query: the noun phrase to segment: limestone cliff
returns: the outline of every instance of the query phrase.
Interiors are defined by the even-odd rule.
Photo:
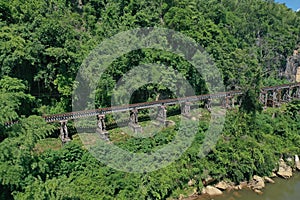
[[[287,61],[286,68],[284,74],[285,77],[292,82],[300,82],[300,45],[296,51],[295,49],[293,55],[288,58]]]

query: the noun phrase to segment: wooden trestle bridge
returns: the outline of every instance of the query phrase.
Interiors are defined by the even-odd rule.
[[[99,134],[106,135],[108,134],[105,123],[105,115],[111,113],[129,111],[129,121],[128,125],[132,128],[134,132],[138,132],[142,129],[138,122],[138,111],[142,109],[157,108],[157,114],[156,121],[162,125],[166,125],[167,111],[165,106],[172,105],[181,104],[181,115],[188,116],[192,102],[203,102],[206,109],[211,110],[211,101],[214,99],[221,99],[223,108],[232,108],[241,104],[236,98],[241,95],[243,91],[235,90],[233,91],[223,92],[212,94],[208,94],[179,98],[160,100],[156,101],[132,104],[121,106],[116,106],[91,110],[73,112],[44,116],[45,121],[49,123],[56,122],[60,123],[60,137],[63,143],[64,143],[70,140],[68,135],[67,122],[71,120],[88,117],[97,117],[97,130]],[[269,107],[277,107],[284,103],[289,102],[294,99],[300,99],[300,83],[295,83],[291,84],[287,84],[261,88],[259,99],[264,106],[264,108]],[[4,125],[9,126],[14,123],[7,123]]]

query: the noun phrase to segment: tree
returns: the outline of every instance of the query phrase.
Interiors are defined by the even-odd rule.
[[[9,76],[4,76],[0,81],[0,99],[1,103],[0,108],[0,128],[1,132],[0,141],[2,141],[7,135],[5,132],[4,128],[4,124],[8,122],[11,122],[18,119],[21,115],[30,114],[29,108],[31,104],[34,99],[32,96],[25,93],[26,89],[26,87],[24,83],[20,80],[15,78],[7,77]]]
[[[35,166],[33,164],[35,159],[34,158],[33,152],[36,142],[48,136],[52,132],[54,127],[51,125],[46,123],[44,119],[40,117],[36,116],[30,116],[29,118],[21,119],[19,123],[12,128],[8,133],[9,137],[5,138],[0,144],[0,164],[0,177],[1,185],[8,187],[11,191],[18,190],[26,185],[31,183],[33,179],[32,174],[34,170]]]

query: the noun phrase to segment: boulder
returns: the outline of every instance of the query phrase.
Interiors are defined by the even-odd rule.
[[[246,188],[248,186],[248,182],[246,181],[242,182],[239,183],[239,184],[242,188]]]
[[[265,186],[265,182],[263,178],[259,176],[255,175],[253,176],[253,180],[255,180],[255,184],[253,188],[254,189],[259,189],[259,190],[264,188]]]
[[[206,187],[202,188],[201,193],[202,195],[207,194],[206,192],[206,188],[204,188]]]
[[[256,189],[252,190],[257,194],[262,195],[264,193],[260,190]]]
[[[300,171],[300,163],[299,156],[297,155],[295,155],[295,161],[296,169]]]
[[[188,185],[188,186],[192,186],[197,182],[193,179],[190,179],[192,180],[189,180]]]
[[[264,180],[266,183],[270,183],[274,184],[276,182],[274,180],[270,178],[265,176],[264,179]]]
[[[270,178],[273,178],[277,177],[276,173],[272,172]]]
[[[213,196],[222,195],[223,193],[223,192],[215,187],[212,186],[209,186],[205,187],[202,191],[203,194],[209,194],[207,195]]]
[[[217,188],[221,190],[225,190],[230,187],[230,185],[224,181],[222,181],[218,183],[214,186]]]
[[[242,190],[243,189],[241,185],[236,185],[238,186],[234,186],[233,189],[236,190]]]
[[[198,191],[197,188],[194,188],[193,191],[193,193],[189,195],[192,196],[198,195]]]
[[[260,190],[264,188],[265,187],[265,183],[263,178],[259,176],[255,175],[253,177],[253,181],[251,186],[253,190],[254,189],[255,191],[255,189]]]
[[[207,178],[204,179],[203,182],[204,185],[208,185],[216,180],[213,178],[209,175],[208,174]]]
[[[195,199],[192,197],[198,196],[197,188],[192,188],[192,190],[187,190],[186,189],[185,194],[180,194],[178,200],[184,200]]]
[[[281,177],[286,179],[291,177],[292,175],[292,168],[285,163],[283,159],[280,159],[278,173],[277,171],[277,175]]]
[[[180,194],[178,200],[183,200],[185,197],[183,194]]]

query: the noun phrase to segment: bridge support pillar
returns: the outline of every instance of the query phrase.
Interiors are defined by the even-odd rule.
[[[279,101],[278,96],[278,91],[276,90],[274,90],[272,96],[272,107],[274,107],[278,106],[279,102],[278,99]]]
[[[138,123],[138,110],[136,109],[134,109],[130,111],[130,120],[128,126],[131,127],[134,132],[134,133],[138,133],[142,132],[142,128],[141,127]]]
[[[210,99],[206,99],[204,103],[204,108],[208,110],[210,113],[211,111],[211,99],[209,98]]]
[[[64,144],[70,141],[70,139],[68,135],[67,122],[69,121],[65,120],[61,120],[63,121],[60,121],[61,126],[60,127],[60,137],[63,144]]]
[[[264,109],[266,109],[268,105],[269,96],[268,92],[265,93],[264,104]]]
[[[226,96],[223,102],[223,105],[222,105],[224,108],[229,109],[234,108],[234,100],[233,96]]]
[[[282,101],[286,102],[290,102],[292,98],[291,94],[292,90],[291,88],[287,88],[289,89],[284,89],[283,92],[283,94],[281,98],[282,98]]]
[[[156,120],[162,125],[165,126],[167,125],[166,121],[168,120],[166,120],[167,116],[167,111],[165,106],[163,105],[162,105],[158,107],[158,111]]]
[[[108,135],[108,131],[106,130],[105,119],[105,115],[97,115],[97,132],[101,134],[100,135],[101,139],[106,140],[108,141],[109,139]]]
[[[233,95],[231,98],[231,108],[234,109],[235,107],[235,99]]]
[[[284,100],[283,99],[282,92],[284,91],[282,89],[278,89],[277,92],[277,106],[280,106]]]
[[[264,111],[267,107],[268,97],[268,92],[262,91],[261,90],[259,100],[262,105],[263,105],[263,106]]]
[[[190,118],[191,117],[190,113],[191,103],[189,102],[184,102],[183,104],[182,102],[181,109],[181,114],[185,117]]]
[[[293,97],[299,99],[300,99],[300,86],[296,86],[298,87],[295,87]]]

